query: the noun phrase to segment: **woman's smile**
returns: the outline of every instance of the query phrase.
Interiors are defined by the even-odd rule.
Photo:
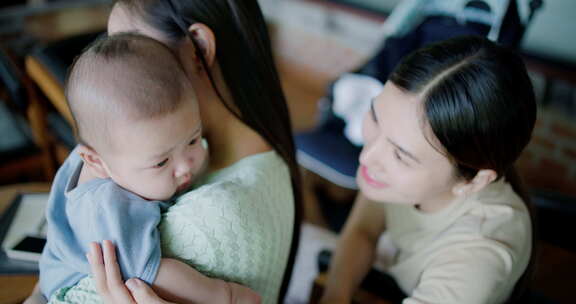
[[[367,167],[361,164],[360,168],[360,172],[363,179],[372,187],[380,189],[388,187],[389,185],[385,183],[378,181],[372,177],[368,171]]]

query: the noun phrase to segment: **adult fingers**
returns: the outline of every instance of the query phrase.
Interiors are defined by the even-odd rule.
[[[121,273],[118,264],[115,249],[115,247],[112,242],[108,240],[104,240],[102,244],[102,250],[106,276],[108,287],[115,286],[123,284]]]
[[[103,258],[102,254],[102,250],[99,244],[93,241],[90,245],[89,255],[88,253],[87,256],[90,266],[92,274],[94,278],[97,291],[101,297],[106,298],[108,303],[110,299],[107,286],[107,280]]]
[[[129,291],[124,284],[117,260],[115,249],[115,247],[111,241],[105,240],[102,244],[102,249],[104,265],[106,280],[107,289],[113,298],[115,303],[134,303],[133,299]]]

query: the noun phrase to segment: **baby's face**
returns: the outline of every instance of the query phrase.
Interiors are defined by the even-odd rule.
[[[176,111],[163,117],[138,121],[128,121],[115,124],[113,137],[114,149],[104,157],[108,173],[115,182],[124,188],[146,199],[153,200],[166,200],[170,198],[176,193],[184,190],[189,187],[205,168],[207,163],[207,152],[202,143],[202,127],[198,108],[195,101],[185,100]]]

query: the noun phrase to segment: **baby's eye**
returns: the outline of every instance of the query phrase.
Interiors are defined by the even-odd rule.
[[[168,161],[168,158],[167,158],[162,161],[158,163],[153,167],[157,168],[160,168],[164,166]]]
[[[199,138],[196,138],[192,140],[189,144],[189,145],[193,145],[197,143],[198,139]]]

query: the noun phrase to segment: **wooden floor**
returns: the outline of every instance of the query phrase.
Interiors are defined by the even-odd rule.
[[[363,61],[364,57],[353,50],[337,43],[334,39],[320,37],[294,29],[275,29],[273,42],[279,71],[290,109],[293,126],[296,132],[306,130],[314,127],[318,100],[324,95],[326,85],[344,72],[352,70]]]

